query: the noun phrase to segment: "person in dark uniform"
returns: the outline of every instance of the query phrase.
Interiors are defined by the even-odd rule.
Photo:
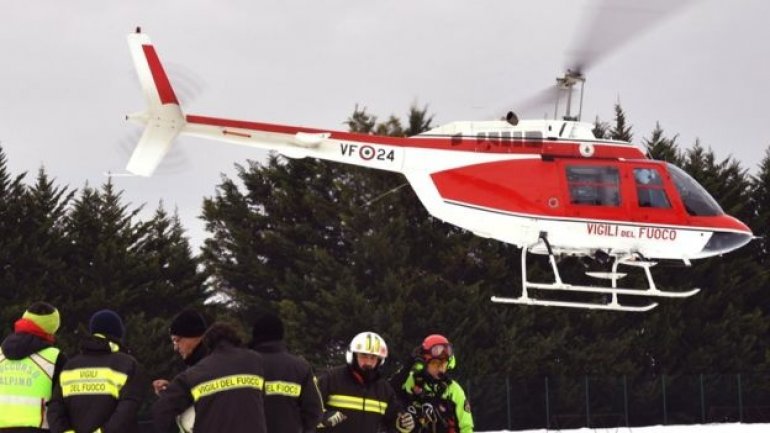
[[[81,342],[79,354],[67,362],[58,381],[55,386],[52,400],[49,406],[49,420],[52,433],[73,432],[98,432],[135,433],[139,431],[137,419],[137,413],[143,399],[147,384],[140,365],[134,357],[128,354],[123,346],[124,325],[120,317],[113,311],[105,309],[99,311],[92,316],[89,323],[90,335]]]
[[[363,332],[353,338],[346,352],[346,364],[333,368],[319,378],[319,387],[327,410],[319,427],[323,433],[377,433],[381,431],[408,433],[414,428],[414,420],[411,414],[401,410],[401,406],[392,387],[380,374],[379,370],[388,355],[387,345],[379,335],[373,332]]]
[[[34,302],[14,324],[14,332],[4,339],[0,348],[0,433],[31,433],[49,431],[46,406],[52,396],[53,388],[67,360],[65,355],[54,345],[55,339],[54,335],[60,326],[60,315],[56,308],[46,302]]]
[[[202,343],[209,354],[196,364],[175,377],[152,407],[153,421],[158,432],[177,432],[176,417],[193,405],[195,409],[195,421],[193,427],[194,433],[267,433],[264,410],[264,373],[262,357],[258,353],[241,347],[241,340],[235,329],[225,323],[215,323],[204,334]]]
[[[201,341],[207,327],[206,322],[202,315],[195,310],[191,309],[185,309],[174,317],[169,327],[169,332],[174,351],[178,353],[182,360],[186,368],[193,366],[206,355],[204,348]],[[152,382],[154,391],[157,394],[166,389],[169,383],[168,379],[157,379]]]
[[[262,355],[265,369],[265,413],[267,417],[267,432],[272,433],[293,433],[314,432],[317,424],[320,422],[323,411],[323,405],[311,366],[304,359],[289,353],[283,340],[284,328],[280,317],[271,313],[264,313],[256,319],[253,325],[251,348]]]

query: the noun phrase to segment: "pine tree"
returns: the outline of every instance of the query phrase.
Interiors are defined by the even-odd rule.
[[[152,219],[143,223],[142,236],[138,241],[134,252],[141,258],[142,268],[134,285],[130,289],[136,292],[135,298],[136,306],[129,305],[130,310],[141,310],[150,317],[163,317],[170,311],[177,311],[187,307],[201,307],[208,296],[204,282],[205,277],[199,269],[199,260],[193,256],[190,245],[177,214],[169,216],[160,203]],[[152,305],[146,305],[148,293],[156,300]]]
[[[25,244],[24,238],[18,227],[24,219],[24,196],[25,188],[23,182],[26,172],[14,177],[8,169],[7,160],[4,152],[0,146],[0,273],[0,325],[2,330],[0,334],[5,334],[12,324],[26,308],[23,289],[19,274],[24,271],[17,266],[21,258],[18,253]]]
[[[25,240],[17,251],[18,282],[23,289],[24,297],[29,300],[41,299],[46,300],[55,305],[60,297],[60,289],[64,283],[63,277],[66,272],[65,259],[68,247],[63,223],[67,208],[75,192],[64,188],[57,187],[41,167],[38,173],[35,184],[24,189],[24,217],[17,225],[18,234]]]
[[[604,139],[609,138],[609,124],[601,121],[597,115],[594,122],[594,127],[592,131],[594,135],[597,139]]]
[[[626,121],[626,116],[619,102],[616,103],[614,108],[615,114],[615,125],[608,131],[611,139],[616,140],[631,142],[633,137],[631,130],[632,130],[631,125],[628,125]]]
[[[680,154],[679,146],[676,142],[677,136],[670,138],[664,137],[664,132],[659,123],[657,123],[650,137],[643,140],[643,143],[649,155],[653,159],[660,160],[668,162],[678,166],[682,164],[682,158]]]
[[[63,288],[61,307],[63,327],[75,333],[66,335],[72,348],[87,329],[88,320],[93,313],[104,308],[113,309],[126,319],[129,312],[125,305],[132,300],[133,294],[128,290],[140,269],[141,262],[133,253],[137,240],[141,237],[132,222],[140,210],[127,211],[127,206],[120,203],[120,194],[116,191],[109,180],[99,191],[86,185],[75,198],[65,221],[65,225],[69,250],[66,259],[66,284]]]
[[[758,171],[753,180],[753,186],[751,196],[752,207],[754,214],[751,219],[751,226],[754,232],[759,238],[753,241],[753,245],[756,249],[755,257],[765,270],[770,260],[770,151],[770,146],[765,151],[765,155],[759,164]]]

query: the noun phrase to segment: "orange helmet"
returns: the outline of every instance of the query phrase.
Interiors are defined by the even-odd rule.
[[[442,335],[438,334],[433,334],[426,337],[421,344],[422,357],[425,361],[429,361],[433,359],[450,360],[454,355],[452,346],[448,339]]]

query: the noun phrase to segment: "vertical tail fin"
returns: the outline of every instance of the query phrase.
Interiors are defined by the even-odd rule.
[[[185,124],[185,119],[176,96],[158,56],[148,36],[141,33],[138,28],[136,33],[128,34],[128,43],[133,61],[147,104],[147,109],[143,112],[127,116],[127,119],[139,122],[145,125],[145,129],[127,165],[127,170],[132,173],[143,176],[150,176],[154,171],[170,148],[172,142],[181,131]]]

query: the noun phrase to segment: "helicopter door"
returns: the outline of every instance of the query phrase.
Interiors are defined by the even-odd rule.
[[[672,197],[671,182],[666,182],[664,177],[665,173],[661,166],[643,164],[627,167],[631,172],[630,178],[633,179],[633,187],[635,198],[631,200],[631,207],[635,209],[632,213],[634,221],[662,223],[678,223],[682,221],[682,215],[678,208],[673,205]]]
[[[621,172],[617,163],[604,163],[577,161],[561,161],[560,164],[566,181],[567,201],[565,208],[565,216],[593,219],[625,219],[626,207],[621,194]]]

